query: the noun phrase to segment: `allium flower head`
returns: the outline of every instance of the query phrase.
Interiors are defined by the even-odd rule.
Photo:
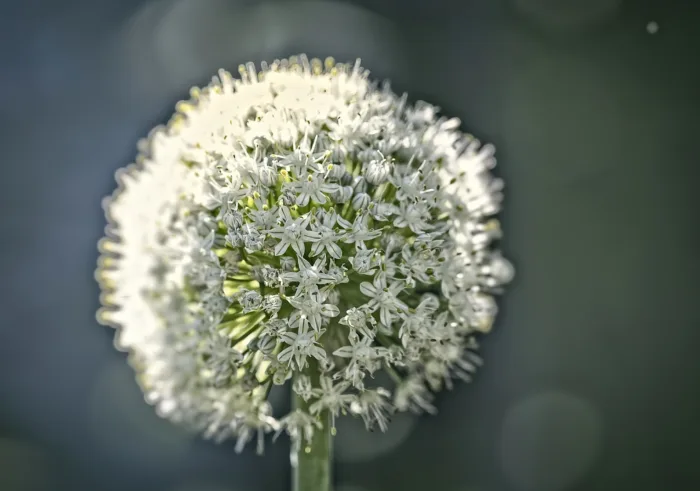
[[[237,437],[238,447],[269,432],[287,432],[296,446],[312,437],[322,411],[357,414],[370,427],[386,428],[392,411],[434,411],[431,393],[452,385],[453,378],[469,379],[477,364],[475,334],[490,331],[497,310],[494,295],[513,277],[513,268],[491,245],[502,235],[495,214],[500,210],[502,182],[491,176],[494,148],[458,131],[459,120],[439,117],[437,108],[422,101],[412,106],[384,85],[371,83],[364,68],[298,57],[241,68],[239,80],[222,70],[205,89],[191,89],[191,99],[177,104],[177,112],[166,126],[157,128],[141,144],[137,163],[117,174],[120,189],[104,203],[109,220],[97,274],[103,291],[100,321],[118,327],[117,346],[128,351],[147,399],[161,415],[217,439]],[[293,391],[310,404],[287,415],[274,415],[266,398],[273,384],[283,384],[294,376]],[[390,374],[394,386],[381,386],[371,378],[381,370]]]

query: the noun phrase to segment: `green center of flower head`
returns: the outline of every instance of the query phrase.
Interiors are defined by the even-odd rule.
[[[208,239],[220,262],[212,268],[223,272],[223,294],[233,302],[219,326],[241,350],[261,351],[268,363],[266,373],[282,384],[296,370],[304,370],[311,356],[325,369],[342,367],[346,374],[336,373],[336,379],[347,378],[357,389],[364,389],[364,375],[403,359],[402,337],[408,347],[417,334],[407,320],[410,315],[429,315],[441,310],[447,312],[450,304],[438,288],[446,260],[447,216],[437,205],[439,183],[404,159],[384,156],[380,150],[366,149],[354,156],[329,136],[324,145],[317,134],[312,141],[307,135],[296,146],[286,146],[270,142],[262,178],[240,185],[245,197],[216,208],[210,214],[219,226]],[[473,312],[475,320],[485,326],[493,312]],[[413,188],[397,187],[407,170]],[[190,284],[207,293],[207,284],[190,277]],[[411,354],[418,362],[420,357],[417,351]],[[251,157],[249,148],[241,150]],[[436,332],[431,341],[439,341]]]
[[[168,128],[152,135],[142,168],[123,180],[123,189],[115,196],[110,209],[120,242],[112,246],[116,261],[131,272],[129,287],[117,268],[102,268],[103,287],[115,290],[117,299],[104,313],[122,329],[122,344],[131,349],[145,392],[164,415],[195,426],[211,437],[235,435],[245,444],[254,431],[286,430],[295,442],[310,437],[322,410],[336,415],[347,410],[384,430],[394,410],[433,411],[430,392],[449,387],[454,376],[468,380],[477,363],[475,333],[489,331],[497,311],[493,296],[512,276],[512,266],[490,247],[501,236],[498,222],[491,217],[500,210],[501,182],[490,176],[493,149],[456,130],[460,121],[437,117],[437,108],[423,102],[411,107],[385,87],[372,85],[361,68],[302,58],[266,64],[259,73],[250,65],[241,69],[241,81],[224,72],[204,91],[194,90],[192,100],[182,104]],[[294,375],[293,391],[310,404],[281,418],[274,417],[265,397],[273,384],[283,384]],[[151,311],[154,320],[147,334],[137,335],[136,322],[144,324]],[[384,386],[372,377],[381,370],[389,374],[393,384]]]

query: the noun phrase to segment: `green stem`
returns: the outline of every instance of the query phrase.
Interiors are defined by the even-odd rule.
[[[331,481],[332,477],[332,440],[330,415],[328,411],[324,411],[319,415],[322,428],[315,427],[311,442],[302,442],[297,452],[297,463],[293,470],[293,491],[332,491]],[[314,359],[303,372],[309,376],[314,387],[319,387],[320,371]],[[308,413],[310,403],[305,401],[297,395],[293,394],[293,407]]]

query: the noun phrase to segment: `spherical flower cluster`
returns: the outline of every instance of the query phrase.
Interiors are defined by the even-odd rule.
[[[458,378],[468,380],[478,364],[475,335],[490,330],[497,310],[494,295],[513,277],[513,268],[492,246],[502,233],[495,218],[502,201],[502,181],[491,176],[494,148],[458,131],[459,121],[438,116],[436,107],[422,102],[410,105],[384,85],[371,84],[364,68],[299,57],[263,64],[259,72],[252,63],[240,68],[240,80],[222,70],[205,89],[191,89],[191,100],[180,102],[168,126],[156,128],[141,145],[137,163],[117,174],[120,187],[104,204],[109,220],[97,274],[102,290],[100,322],[118,327],[117,347],[127,350],[147,399],[161,415],[216,439],[236,437],[239,449],[255,437],[261,446],[265,432],[287,432],[298,447],[321,426],[320,412],[362,416],[367,426],[385,430],[393,411],[434,411],[430,395]],[[292,380],[293,391],[309,405],[282,416],[274,414],[266,398],[272,386]],[[392,386],[380,386],[372,376],[382,371],[391,375]]]

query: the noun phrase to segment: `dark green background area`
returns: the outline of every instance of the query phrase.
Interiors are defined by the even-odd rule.
[[[232,444],[216,445],[191,438],[157,417],[144,403],[122,354],[112,348],[112,333],[94,322],[99,295],[92,276],[104,220],[99,200],[114,188],[113,172],[134,158],[136,140],[165,119],[192,84],[205,85],[217,68],[299,53],[350,61],[359,56],[377,78],[392,78],[394,89],[435,103],[463,121],[464,129],[497,146],[500,174],[507,182],[503,250],[516,264],[518,276],[504,298],[495,331],[483,340],[484,367],[473,382],[438,396],[438,417],[399,418],[387,435],[367,434],[351,421],[340,422],[337,453],[338,491],[581,491],[693,489],[700,488],[700,355],[698,196],[700,80],[700,9],[692,1],[538,0],[305,2],[195,1],[38,0],[5,2],[0,6],[0,188],[0,303],[0,490],[5,491],[278,491],[289,489],[288,443],[271,444],[265,457],[234,453]],[[286,406],[287,393],[272,394],[277,408]],[[649,21],[658,22],[658,33],[647,32]]]

